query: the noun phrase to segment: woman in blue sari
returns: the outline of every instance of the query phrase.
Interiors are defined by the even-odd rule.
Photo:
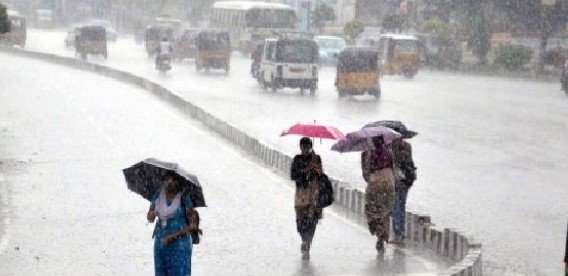
[[[158,193],[154,195],[147,217],[149,222],[153,222],[158,218],[153,235],[154,241],[154,255],[155,275],[164,276],[184,276],[191,275],[191,265],[192,243],[190,232],[196,228],[197,217],[193,209],[193,205],[191,199],[182,195],[179,184],[174,175],[167,175],[163,181],[163,187]]]

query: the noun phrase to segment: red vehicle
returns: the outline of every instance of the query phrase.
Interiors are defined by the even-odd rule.
[[[182,29],[177,33],[176,33],[174,37],[173,54],[173,58],[180,60],[187,59],[192,59],[196,58],[197,54],[196,38],[199,31],[195,29]]]

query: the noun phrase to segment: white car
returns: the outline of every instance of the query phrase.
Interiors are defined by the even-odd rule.
[[[343,38],[334,36],[317,36],[313,39],[315,40],[319,47],[319,57],[321,65],[336,65],[338,56],[341,51],[347,47],[346,41]]]
[[[274,92],[285,87],[292,88],[300,88],[302,93],[305,89],[310,89],[310,94],[314,95],[318,85],[318,76],[319,64],[318,47],[315,41],[308,39],[288,39],[270,38],[265,40],[264,47],[260,63],[260,75],[259,82],[266,88],[270,88]]]

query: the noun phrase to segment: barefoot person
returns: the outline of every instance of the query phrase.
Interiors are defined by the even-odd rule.
[[[394,238],[393,243],[397,245],[404,245],[405,237],[405,224],[406,202],[408,193],[413,184],[416,179],[416,168],[413,161],[412,154],[412,149],[411,144],[401,138],[394,141],[392,145],[395,186],[395,198],[393,208],[393,224]]]
[[[318,201],[320,181],[320,177],[322,174],[322,164],[320,156],[315,153],[312,148],[312,142],[308,137],[303,137],[300,141],[301,154],[295,156],[292,163],[291,170],[291,179],[296,182],[295,205],[297,230],[300,234],[302,240],[301,251],[303,260],[309,259],[309,253],[311,246],[317,223],[321,217],[322,210],[318,205]]]
[[[176,180],[175,175],[167,175],[163,181],[163,188],[155,195],[147,215],[148,222],[153,222],[158,218],[153,235],[154,241],[154,257],[155,275],[165,276],[174,275],[191,275],[191,265],[192,243],[190,232],[197,228],[196,222],[197,218],[192,206],[192,202],[189,198],[182,195],[179,184]]]
[[[385,242],[388,242],[390,227],[390,216],[392,212],[395,193],[392,152],[384,142],[383,137],[374,137],[372,141],[375,149],[365,151],[362,153],[361,160],[362,173],[367,185],[365,193],[365,212],[370,232],[377,237],[376,249],[380,255],[385,251]]]

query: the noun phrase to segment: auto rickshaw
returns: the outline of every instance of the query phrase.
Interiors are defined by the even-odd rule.
[[[380,79],[379,56],[379,52],[371,48],[363,47],[347,47],[338,56],[336,83],[335,84],[337,88],[339,98],[350,95],[364,95],[366,93],[375,97],[375,99],[379,99],[381,94]]]
[[[76,29],[75,43],[76,55],[80,55],[82,59],[86,59],[88,54],[93,54],[102,55],[106,59],[108,58],[106,32],[105,28],[101,26],[81,26]]]
[[[158,49],[163,38],[167,38],[170,43],[173,39],[173,31],[172,27],[164,25],[151,25],[146,28],[145,39],[145,48],[149,58],[155,55]]]
[[[381,36],[379,43],[379,51],[381,55],[382,65],[382,73],[389,75],[401,74],[411,79],[418,71],[420,67],[420,47],[418,37],[411,35],[386,34]]]
[[[210,30],[208,31],[203,31],[198,34],[196,41],[198,54],[196,60],[196,67],[197,71],[202,69],[209,70],[210,68],[217,69],[224,69],[227,74],[230,69],[230,59],[231,47],[229,33],[225,31],[216,31]]]
[[[15,46],[15,45],[19,46],[23,48],[26,42],[26,18],[14,11],[8,9],[8,20],[11,26],[10,31],[4,34],[0,35],[0,44],[6,44],[10,46]]]

